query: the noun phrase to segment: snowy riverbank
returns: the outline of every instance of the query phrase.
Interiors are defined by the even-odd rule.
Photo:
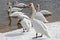
[[[23,34],[22,29],[19,29],[12,31],[4,33],[0,33],[0,40],[60,40],[60,22],[54,22],[52,23],[46,23],[48,31],[51,36],[51,38],[46,38],[48,37],[44,36],[41,38],[40,37],[36,39],[32,39],[34,36],[35,38],[35,31],[32,29],[31,31],[24,33]]]

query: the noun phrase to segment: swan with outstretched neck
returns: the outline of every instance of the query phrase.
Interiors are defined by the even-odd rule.
[[[42,13],[38,12],[36,12],[36,10],[34,6],[33,7],[33,3],[30,7],[32,10],[32,14],[31,18],[35,18],[41,21],[47,23],[45,22],[49,22],[47,20]]]
[[[31,3],[30,2],[29,7],[32,8],[32,15],[31,20],[34,30],[35,28],[36,33],[36,37],[34,38],[38,38],[38,33],[39,33],[43,34],[39,37],[42,37],[42,35],[45,35],[50,38],[50,36],[47,30],[46,26],[43,21],[39,20],[33,17],[37,14],[33,3]]]
[[[32,14],[31,18],[35,18],[46,23],[47,22],[48,22],[46,18],[44,17],[42,13],[38,12],[36,12],[36,10],[34,6],[33,7],[33,3],[30,8],[32,9]]]

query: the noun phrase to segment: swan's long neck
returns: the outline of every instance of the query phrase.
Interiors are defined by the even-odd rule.
[[[11,7],[7,10],[9,10],[9,14],[11,14],[12,10],[11,11],[12,7],[11,5],[8,7]]]
[[[36,10],[33,4],[32,6],[32,17],[30,18],[33,18],[36,13]]]
[[[11,3],[9,3],[8,8],[8,13],[9,11],[8,15],[11,14],[11,10],[12,8]]]
[[[37,4],[37,12],[41,11],[40,10],[40,6],[41,5]]]
[[[16,5],[20,3],[16,0],[15,2],[15,6]]]

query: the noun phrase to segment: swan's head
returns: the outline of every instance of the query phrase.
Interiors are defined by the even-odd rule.
[[[35,5],[32,3],[30,3],[29,6],[31,8]]]
[[[8,2],[8,4],[7,4],[9,8],[10,11],[11,7],[12,9],[11,2]]]
[[[39,3],[38,5],[37,3],[37,7],[40,7]]]
[[[8,1],[7,5],[11,5],[13,3],[9,2]]]

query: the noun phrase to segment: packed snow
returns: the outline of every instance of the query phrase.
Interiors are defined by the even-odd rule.
[[[51,23],[46,23],[47,27],[47,29],[51,37],[52,38],[47,38],[44,34],[43,37],[34,38],[34,39],[32,38],[35,37],[35,33],[36,33],[34,29],[33,28],[28,32],[23,32],[23,29],[19,29],[8,32],[4,33],[0,33],[0,40],[55,40],[60,40],[60,22],[55,22]],[[38,37],[40,35],[39,33]]]

